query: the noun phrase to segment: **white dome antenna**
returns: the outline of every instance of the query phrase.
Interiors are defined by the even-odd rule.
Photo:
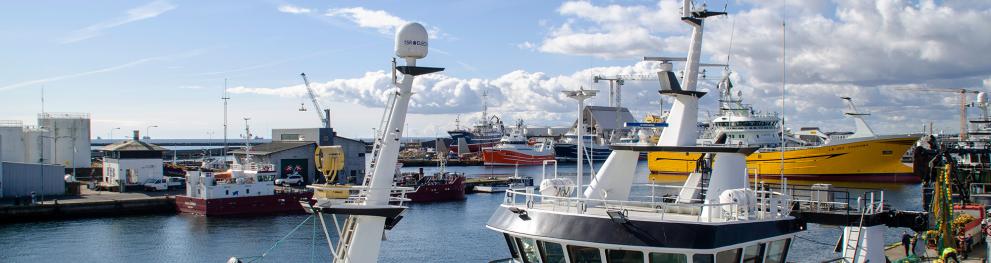
[[[397,57],[404,58],[422,59],[427,56],[428,50],[428,33],[424,26],[418,23],[410,23],[403,26],[397,31],[395,39],[395,52]]]

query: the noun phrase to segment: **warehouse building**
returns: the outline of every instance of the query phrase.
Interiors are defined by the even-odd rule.
[[[360,141],[348,138],[337,136],[332,128],[299,128],[297,129],[273,129],[272,132],[273,143],[282,142],[310,142],[314,143],[314,148],[309,152],[310,164],[309,168],[315,173],[315,168],[312,161],[314,154],[313,150],[317,146],[326,146],[337,145],[342,146],[345,156],[345,166],[338,176],[338,183],[345,184],[349,183],[354,184],[359,183],[363,181],[366,168],[365,154],[367,149],[365,143]],[[318,182],[322,182],[323,176],[319,176]]]
[[[164,174],[163,169],[163,158],[164,154],[168,149],[139,140],[139,131],[135,130],[131,140],[116,143],[106,146],[101,149],[104,153],[103,162],[103,180],[100,185],[107,186],[134,186],[142,184],[150,179],[158,179],[163,178]]]

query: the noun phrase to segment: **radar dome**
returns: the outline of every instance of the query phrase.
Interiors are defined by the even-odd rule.
[[[419,23],[410,23],[403,26],[397,31],[396,36],[395,51],[397,56],[403,58],[409,58],[420,59],[426,57],[428,50],[428,34],[426,29]]]
[[[982,105],[987,104],[987,97],[986,93],[982,92],[979,92],[977,96],[977,104]]]

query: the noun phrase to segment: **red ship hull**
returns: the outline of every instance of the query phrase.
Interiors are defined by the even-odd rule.
[[[407,193],[405,197],[409,198],[412,202],[431,202],[452,201],[465,200],[465,194],[464,177],[459,177],[450,183],[444,184],[438,184],[422,185],[418,187],[415,192]]]
[[[547,160],[555,160],[555,156],[553,154],[541,155],[531,155],[509,150],[493,149],[483,149],[482,154],[482,158],[485,165],[540,165]]]
[[[182,213],[188,213],[209,216],[261,215],[266,214],[295,213],[303,213],[305,212],[298,200],[304,199],[309,200],[313,194],[309,192],[300,192],[298,193],[276,193],[275,195],[261,196],[250,196],[227,198],[210,199],[192,198],[185,196],[176,196],[175,200],[178,211]]]

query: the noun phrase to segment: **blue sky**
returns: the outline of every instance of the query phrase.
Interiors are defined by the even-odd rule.
[[[604,89],[603,85],[589,83],[590,73],[650,73],[652,65],[637,64],[642,55],[684,55],[686,26],[677,20],[676,1],[555,2],[543,1],[372,2],[368,1],[108,1],[81,2],[30,1],[0,3],[0,58],[6,65],[0,77],[0,119],[16,119],[31,123],[40,109],[40,90],[44,86],[46,97],[45,111],[93,113],[93,136],[105,137],[111,128],[142,129],[153,124],[153,138],[201,138],[220,133],[222,121],[221,95],[225,77],[233,89],[230,111],[233,134],[241,127],[240,117],[251,117],[257,134],[267,137],[271,128],[317,126],[314,112],[299,112],[301,89],[298,74],[305,71],[315,85],[340,134],[352,137],[367,137],[381,115],[381,92],[388,88],[381,80],[392,55],[392,24],[397,20],[422,22],[432,30],[431,53],[420,65],[447,67],[445,73],[420,81],[409,129],[414,136],[443,135],[460,113],[466,119],[476,118],[481,90],[490,92],[493,111],[509,119],[523,118],[532,125],[561,125],[573,119],[573,107],[558,92],[584,85]],[[790,5],[790,46],[789,78],[794,78],[795,93],[829,90],[831,95],[860,95],[866,109],[879,113],[876,129],[889,133],[911,131],[920,121],[905,117],[922,115],[937,121],[953,114],[952,105],[927,111],[904,106],[939,103],[941,98],[918,100],[912,95],[893,95],[869,89],[877,85],[902,86],[981,87],[991,68],[978,43],[991,38],[986,25],[991,19],[991,6],[957,1],[934,2],[873,1],[816,1]],[[733,45],[737,83],[753,103],[775,110],[779,74],[766,68],[780,67],[780,6],[760,1],[729,1],[730,17],[713,20],[707,29],[705,54],[712,60],[722,60],[729,44],[728,32],[733,31],[737,37]],[[796,125],[826,126],[839,131],[853,126],[839,114],[839,99],[797,96],[788,99]],[[628,84],[624,99],[639,117],[657,109],[654,83]],[[910,18],[928,16],[938,22],[947,10],[956,12],[955,27],[933,29],[958,39],[919,32]],[[866,34],[883,45],[862,47],[835,39]],[[882,28],[860,28],[877,16],[885,18]],[[874,58],[861,54],[874,48],[883,55]],[[970,51],[977,55],[961,60],[959,54]],[[712,9],[722,10],[723,3],[710,3]]]

